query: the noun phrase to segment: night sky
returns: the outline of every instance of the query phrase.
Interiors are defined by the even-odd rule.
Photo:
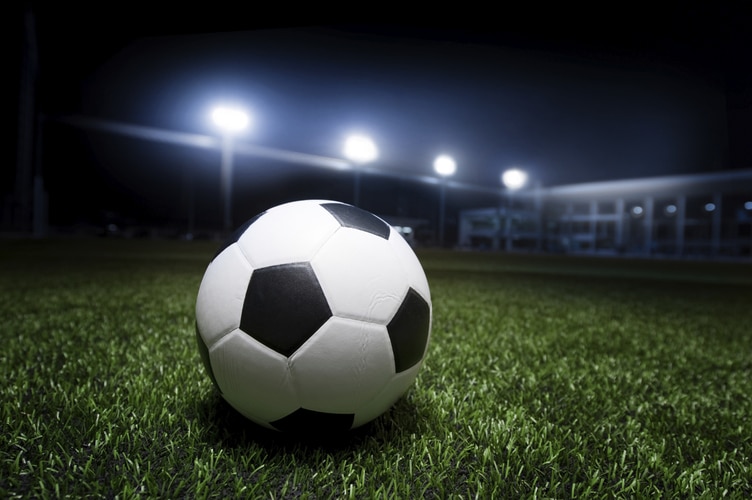
[[[367,24],[338,16],[265,14],[247,22],[248,13],[133,11],[36,6],[39,67],[36,108],[49,116],[80,115],[171,130],[216,135],[207,115],[213,103],[228,102],[244,105],[253,116],[253,126],[239,139],[253,144],[339,158],[344,137],[353,130],[369,134],[379,146],[380,156],[374,168],[432,176],[432,158],[445,152],[459,163],[455,181],[497,187],[501,171],[512,166],[522,167],[542,186],[612,179],[747,168],[752,164],[750,110],[752,45],[750,8],[703,1],[688,6],[642,8],[632,3],[627,11],[554,11],[541,7],[492,13],[439,13],[436,20],[374,19]],[[219,153],[77,130],[54,122],[45,126],[44,169],[53,222],[68,223],[105,208],[137,218],[180,218],[192,191],[195,205],[209,225],[217,216]],[[236,159],[236,218],[242,219],[267,205],[300,197],[328,197],[351,201],[352,178],[347,174],[245,157]],[[363,207],[381,213],[420,216],[435,212],[436,187],[370,177],[364,178]],[[493,202],[477,193],[455,193],[449,197],[450,209]],[[2,179],[11,189],[14,164]],[[21,37],[22,10],[18,8],[16,34]]]

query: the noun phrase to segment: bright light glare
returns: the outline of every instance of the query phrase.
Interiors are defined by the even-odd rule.
[[[708,203],[706,203],[704,207],[705,211],[709,212],[713,212],[716,208],[716,206],[714,203],[710,202]]]
[[[744,203],[744,208],[747,210],[752,210],[752,201],[748,201]]]
[[[433,165],[436,173],[444,177],[453,175],[456,171],[456,163],[453,158],[447,155],[439,155],[435,160]]]
[[[354,135],[347,138],[343,152],[347,158],[353,161],[361,163],[372,161],[378,157],[378,151],[373,141],[368,137],[360,135]]]
[[[676,213],[677,212],[677,208],[675,205],[671,204],[670,204],[666,206],[664,210],[667,215],[672,215]]]
[[[224,107],[217,107],[212,112],[212,119],[217,126],[228,132],[236,132],[244,130],[249,125],[249,116],[243,111],[239,109]]]
[[[502,181],[505,186],[509,189],[515,190],[521,188],[526,184],[527,180],[527,173],[520,169],[516,168],[512,168],[505,171],[502,175]]]
[[[643,209],[641,206],[637,205],[632,208],[632,212],[633,216],[637,217],[642,215],[643,213]]]

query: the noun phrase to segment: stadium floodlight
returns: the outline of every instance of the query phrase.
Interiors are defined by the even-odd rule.
[[[343,152],[346,157],[356,163],[366,163],[375,160],[378,156],[378,150],[374,142],[369,137],[362,135],[351,135],[346,139]]]
[[[248,114],[240,109],[220,106],[213,109],[211,116],[214,123],[226,133],[240,132],[248,127],[250,120]]]
[[[501,181],[506,189],[507,207],[507,212],[505,216],[505,247],[508,252],[513,250],[512,236],[513,230],[512,220],[513,216],[513,192],[525,186],[527,182],[528,176],[524,169],[516,168],[510,168],[504,171],[501,176]]]
[[[442,182],[440,184],[440,201],[439,224],[439,243],[443,248],[444,244],[445,208],[445,202],[446,178],[452,175],[456,172],[456,161],[450,156],[442,154],[438,156],[433,162],[434,171],[442,178]]]
[[[451,157],[447,155],[439,155],[435,160],[433,164],[435,172],[441,176],[445,177],[453,175],[456,171],[456,164],[455,160]]]
[[[526,172],[518,168],[510,168],[503,172],[501,179],[503,184],[507,189],[512,190],[516,190],[524,187],[527,182],[528,176]]]
[[[360,181],[360,176],[359,165],[365,163],[375,160],[378,156],[378,149],[373,141],[368,136],[356,134],[348,137],[345,141],[343,152],[346,158],[353,162],[354,172],[354,183],[353,206],[359,206]]]
[[[221,185],[223,204],[223,229],[229,232],[232,228],[232,218],[231,214],[232,194],[233,146],[233,135],[244,130],[248,127],[250,120],[249,116],[243,109],[220,106],[213,109],[211,113],[212,120],[222,133]]]

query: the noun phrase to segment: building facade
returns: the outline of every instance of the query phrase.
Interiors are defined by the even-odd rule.
[[[752,169],[715,173],[648,178],[578,184],[505,193],[500,199],[500,206],[460,211],[458,236],[460,247],[512,251],[529,251],[580,254],[691,258],[733,258],[752,259]]]

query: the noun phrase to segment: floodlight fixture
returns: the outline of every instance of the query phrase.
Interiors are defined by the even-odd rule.
[[[221,129],[222,133],[221,162],[220,178],[222,195],[223,215],[223,230],[230,231],[233,226],[231,211],[232,201],[233,167],[233,134],[240,132],[248,127],[250,120],[249,115],[243,110],[239,108],[223,106],[218,106],[213,109],[211,113],[211,117],[216,126]]]
[[[433,164],[434,170],[437,174],[443,177],[447,177],[453,175],[456,171],[456,163],[454,159],[450,156],[446,155],[439,155],[435,160]]]
[[[446,179],[455,173],[457,168],[455,160],[450,155],[443,154],[436,157],[433,164],[434,171],[441,177],[440,190],[440,201],[439,224],[439,243],[442,247],[444,246],[445,222],[445,217]]]
[[[510,168],[503,172],[501,179],[505,187],[510,190],[516,190],[524,187],[527,182],[528,177],[527,173],[523,170],[518,168]]]
[[[211,117],[213,122],[225,133],[230,133],[239,132],[247,128],[250,122],[249,115],[241,109],[222,106],[218,106],[212,110]]]
[[[354,177],[353,180],[353,205],[357,207],[360,202],[360,172],[359,165],[365,163],[375,160],[378,156],[378,149],[375,144],[368,136],[357,134],[353,134],[346,138],[343,150],[344,156],[353,162]]]
[[[365,163],[375,160],[378,156],[378,150],[374,142],[369,137],[362,135],[351,135],[346,139],[343,151],[345,157],[356,163]]]

